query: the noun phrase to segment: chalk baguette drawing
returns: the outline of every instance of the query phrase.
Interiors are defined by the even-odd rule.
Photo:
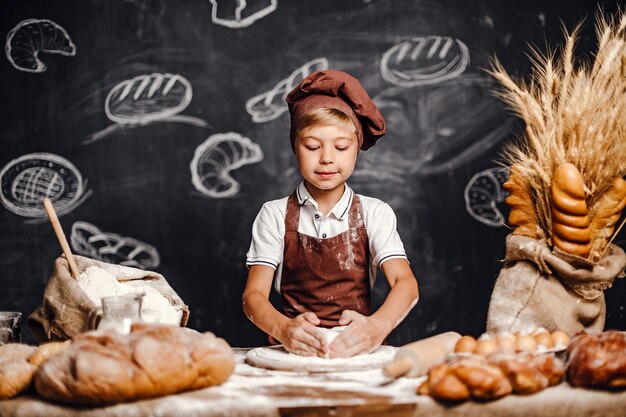
[[[117,124],[108,127],[91,135],[82,144],[91,143],[101,139],[117,130],[124,127],[144,125],[157,121],[180,122],[206,128],[207,124],[203,119],[179,115],[190,103],[193,95],[191,83],[184,77],[178,74],[160,73],[151,73],[137,76],[119,83],[110,90],[105,100],[105,112],[108,118]]]
[[[465,188],[465,196],[466,208],[469,214],[477,220],[488,226],[495,227],[500,227],[504,225],[505,221],[504,217],[497,207],[497,203],[502,203],[506,197],[507,193],[503,186],[509,175],[508,169],[497,167],[479,172],[472,177]]]
[[[273,12],[277,9],[278,4],[278,0],[209,0],[212,5],[212,10],[211,19],[213,23],[230,28],[235,29],[244,28],[249,26],[256,21],[264,17]]]
[[[383,78],[390,83],[404,87],[411,87],[436,84],[457,77],[464,72],[470,61],[470,56],[468,48],[461,40],[445,36],[423,36],[397,43],[383,54],[380,65],[380,71]]]
[[[263,158],[263,154],[259,145],[235,132],[229,132],[212,135],[196,148],[193,159],[190,164],[193,185],[200,192],[208,197],[217,198],[231,197],[239,192],[240,184],[229,173],[245,165],[260,162]]]
[[[291,73],[287,78],[282,80],[278,83],[270,90],[264,93],[251,98],[246,103],[246,110],[252,117],[253,122],[258,123],[268,122],[275,119],[288,110],[287,106],[284,99],[288,93],[302,81],[307,76],[313,72],[330,68],[327,58],[318,58],[308,62]]]
[[[29,218],[33,222],[44,222],[47,217],[43,204],[43,198],[50,198],[58,215],[62,215],[71,211],[79,205],[92,193],[86,190],[86,181],[84,182],[81,174],[71,162],[60,156],[47,153],[33,153],[24,155],[9,162],[0,172],[0,201],[5,208],[18,215]]]
[[[135,239],[118,235],[118,234],[102,232],[99,228],[89,223],[81,221],[77,221],[72,225],[70,239],[73,250],[78,254],[84,255],[105,262],[123,265],[143,269],[154,269],[158,267],[160,263],[160,257],[158,251],[153,246]]]
[[[65,29],[51,20],[43,19],[28,19],[21,22],[8,33],[5,48],[6,55],[8,59],[15,68],[21,71],[35,73],[40,73],[45,71],[47,67],[39,58],[40,53],[48,53],[72,56],[76,55],[76,47]]]

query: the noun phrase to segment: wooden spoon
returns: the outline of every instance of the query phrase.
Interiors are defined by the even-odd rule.
[[[57,216],[52,204],[49,198],[44,198],[43,202],[45,209],[61,247],[69,264],[71,275],[76,279],[79,275],[78,267],[72,254],[68,243]]]

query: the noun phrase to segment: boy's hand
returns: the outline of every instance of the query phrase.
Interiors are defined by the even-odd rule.
[[[323,334],[316,329],[320,322],[319,318],[313,312],[308,312],[299,315],[288,321],[286,326],[282,329],[280,338],[279,339],[287,351],[303,356],[324,356],[328,351],[328,345]]]
[[[352,310],[344,310],[338,323],[340,325],[348,325],[348,328],[339,335],[330,345],[330,358],[349,357],[360,354],[369,353],[379,347],[391,330],[391,326],[382,320],[375,318],[365,316]]]

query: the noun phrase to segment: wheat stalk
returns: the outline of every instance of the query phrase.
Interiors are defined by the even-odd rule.
[[[551,231],[550,189],[553,173],[556,167],[565,162],[573,163],[583,175],[587,197],[587,205],[590,209],[590,218],[597,211],[596,204],[615,178],[626,173],[626,14],[622,12],[607,18],[601,12],[597,16],[595,26],[598,42],[595,57],[588,63],[576,60],[574,52],[580,29],[578,24],[570,33],[564,30],[565,40],[560,55],[553,52],[542,53],[536,49],[531,49],[532,74],[529,81],[515,82],[497,59],[493,60],[490,73],[502,86],[496,94],[526,123],[523,139],[507,146],[503,154],[504,165],[515,166],[524,175],[536,210],[537,222],[542,230],[543,237],[550,241]]]

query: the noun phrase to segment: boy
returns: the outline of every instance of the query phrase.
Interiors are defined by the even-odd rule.
[[[242,300],[244,312],[253,323],[283,345],[288,351],[305,356],[347,357],[374,351],[408,313],[418,300],[417,282],[409,266],[403,246],[396,229],[396,219],[391,207],[379,200],[355,194],[346,184],[355,167],[358,151],[370,148],[385,132],[384,120],[371,99],[357,80],[343,71],[325,70],[310,74],[287,97],[291,118],[291,144],[304,180],[291,196],[265,203],[254,222],[252,242],[247,255],[248,277]],[[377,265],[381,267],[391,287],[384,304],[372,315],[370,304],[370,288],[374,281]],[[319,327],[349,326],[329,346]],[[268,300],[274,278],[276,289],[282,294],[284,313],[277,311]]]

